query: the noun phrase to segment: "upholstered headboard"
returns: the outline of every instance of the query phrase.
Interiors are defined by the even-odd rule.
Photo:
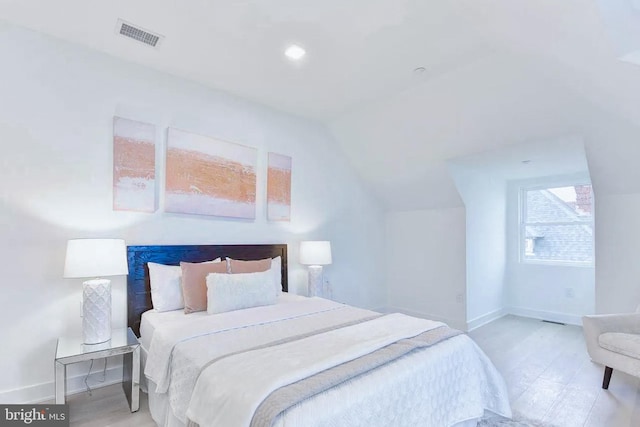
[[[139,330],[142,313],[152,308],[149,274],[147,262],[153,262],[168,265],[179,265],[180,261],[193,262],[200,262],[212,260],[219,257],[227,257],[240,260],[254,260],[282,256],[282,288],[285,293],[288,289],[287,270],[287,244],[260,244],[258,245],[192,245],[158,246],[128,246],[127,253],[129,272],[127,280],[128,314],[128,324],[137,336],[141,336]]]

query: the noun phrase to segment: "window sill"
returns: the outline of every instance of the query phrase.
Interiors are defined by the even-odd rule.
[[[594,268],[595,266],[594,262],[579,262],[565,261],[543,260],[520,260],[519,264],[530,265],[555,266],[564,267]]]

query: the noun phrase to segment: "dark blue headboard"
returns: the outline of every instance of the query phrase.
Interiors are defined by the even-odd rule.
[[[259,245],[197,245],[141,246],[128,246],[127,253],[129,272],[127,280],[128,314],[128,325],[138,337],[140,335],[139,330],[142,313],[152,308],[149,275],[147,262],[153,262],[168,265],[179,265],[180,261],[193,262],[200,262],[212,260],[219,257],[224,258],[228,257],[240,260],[255,260],[282,256],[282,291],[288,291],[287,244],[261,244]]]

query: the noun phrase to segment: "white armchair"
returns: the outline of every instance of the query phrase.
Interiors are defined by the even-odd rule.
[[[583,326],[588,353],[594,362],[602,364],[605,368],[602,388],[608,390],[613,368],[640,378],[640,305],[636,313],[583,316]]]

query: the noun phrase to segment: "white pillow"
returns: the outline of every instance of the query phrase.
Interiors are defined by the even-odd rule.
[[[282,279],[281,262],[281,258],[280,256],[272,258],[272,262],[270,270],[273,276],[273,280],[276,293],[276,297],[282,293]]]
[[[259,306],[272,305],[277,302],[277,297],[273,290],[274,288],[272,272],[269,270],[264,272],[252,273],[225,274],[219,273],[211,273],[207,275],[207,313],[212,314],[221,313],[230,311]]]
[[[148,263],[152,303],[155,310],[160,312],[176,310],[184,308],[184,301],[181,283],[182,271],[180,266],[167,265],[150,262]],[[208,263],[221,262],[221,258],[218,258]]]
[[[279,296],[282,292],[282,286],[281,255],[271,259],[271,266],[269,271],[272,273],[273,277],[274,288],[277,296]],[[226,258],[228,273],[231,273],[231,258]]]

